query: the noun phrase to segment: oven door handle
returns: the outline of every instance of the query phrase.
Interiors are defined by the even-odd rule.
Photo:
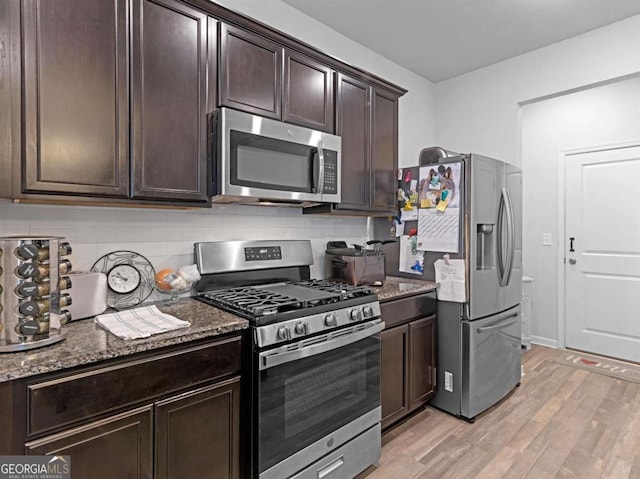
[[[362,330],[321,343],[315,344],[295,350],[276,353],[272,351],[263,352],[259,354],[259,369],[264,370],[272,367],[319,354],[339,348],[353,343],[374,335],[378,333],[384,329],[385,323],[381,321]]]

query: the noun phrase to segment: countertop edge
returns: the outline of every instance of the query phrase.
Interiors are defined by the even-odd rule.
[[[382,287],[373,288],[380,302],[384,303],[398,299],[410,297],[436,291],[437,285],[435,282],[418,279],[412,279],[401,277],[387,276]]]
[[[95,365],[104,361],[133,357],[137,354],[154,351],[173,346],[204,340],[211,340],[235,333],[239,335],[249,327],[249,322],[240,317],[189,298],[184,298],[188,300],[172,306],[157,304],[160,309],[179,318],[191,322],[190,327],[159,334],[137,340],[122,340],[96,324],[93,318],[75,321],[63,327],[67,328],[65,340],[53,345],[20,352],[1,353],[2,365],[0,369],[0,383],[14,381],[47,374],[61,372],[83,366]]]

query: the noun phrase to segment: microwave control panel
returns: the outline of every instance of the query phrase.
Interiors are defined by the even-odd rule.
[[[337,152],[330,150],[324,150],[325,160],[325,169],[324,188],[322,193],[331,194],[338,194],[337,176],[338,178],[337,163]]]

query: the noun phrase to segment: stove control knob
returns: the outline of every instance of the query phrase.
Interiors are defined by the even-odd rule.
[[[308,334],[308,324],[304,322],[298,322],[295,326],[295,333],[299,335]]]
[[[332,327],[337,326],[337,316],[334,314],[327,314],[324,319],[325,325],[328,327]]]
[[[281,340],[291,339],[290,338],[290,334],[291,336],[290,330],[287,326],[282,326],[278,328],[277,333],[277,338]]]
[[[350,311],[350,319],[353,321],[358,321],[362,320],[362,314],[359,309],[354,309]]]
[[[362,309],[362,311],[364,318],[370,318],[374,315],[373,310],[371,306],[364,306]]]

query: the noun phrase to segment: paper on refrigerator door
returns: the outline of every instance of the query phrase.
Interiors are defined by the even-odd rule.
[[[435,278],[437,285],[437,292],[438,300],[457,302],[466,302],[465,273],[465,260],[457,259],[448,260],[448,263],[441,259],[434,262],[435,270]]]
[[[400,236],[400,244],[399,271],[418,275],[422,275],[424,266],[424,252],[415,249],[416,236],[411,237],[407,235]]]
[[[460,212],[460,208],[447,208],[443,211],[439,211],[435,208],[419,209],[418,232],[418,248],[425,251],[458,253],[459,249],[459,234]]]

